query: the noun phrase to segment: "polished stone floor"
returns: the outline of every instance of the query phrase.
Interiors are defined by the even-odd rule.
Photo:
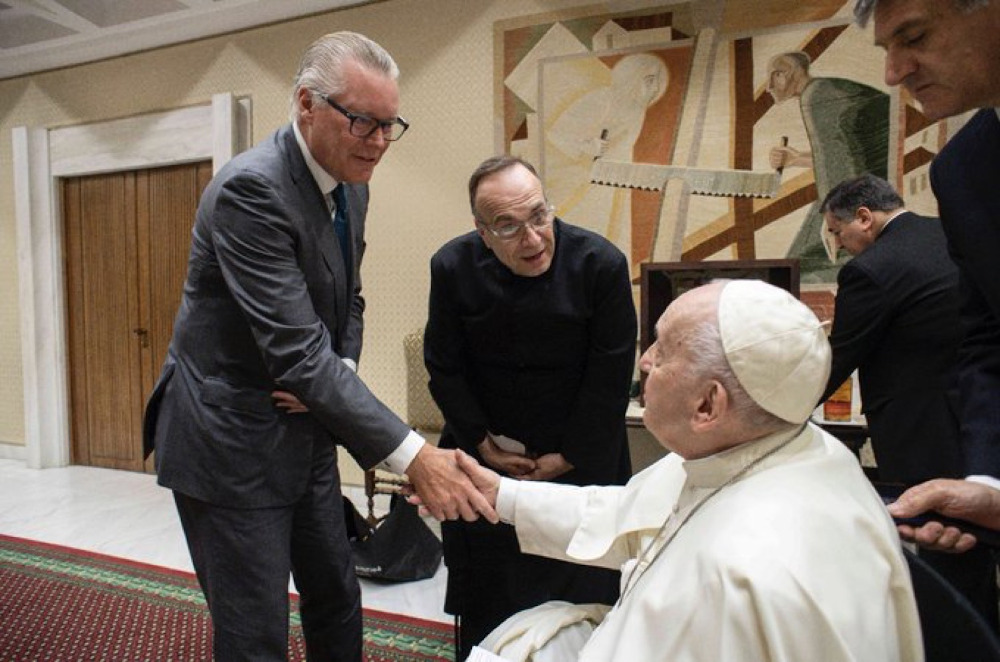
[[[26,468],[24,461],[0,459],[0,534],[25,538],[87,550],[181,570],[193,571],[170,491],[157,486],[153,475],[78,466],[38,470]],[[442,611],[447,570],[442,566],[432,579],[400,584],[377,584],[362,580],[363,604],[368,608],[450,623],[452,618]],[[364,493],[360,488],[348,487],[346,492],[361,511],[365,509]]]

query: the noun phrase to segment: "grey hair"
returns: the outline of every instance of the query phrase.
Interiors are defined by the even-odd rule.
[[[860,27],[864,28],[867,24],[875,10],[879,0],[857,0],[853,12],[856,22]],[[991,0],[951,0],[956,8],[960,11],[968,12],[978,8],[988,6]]]
[[[383,47],[361,34],[345,31],[326,34],[312,43],[303,54],[294,82],[290,105],[290,115],[293,120],[297,118],[299,113],[298,100],[299,91],[304,88],[312,91],[314,95],[324,93],[335,96],[343,92],[345,87],[344,76],[344,67],[350,62],[354,62],[373,72],[380,73],[393,80],[399,78],[399,69],[392,57]]]
[[[714,379],[720,382],[728,394],[732,410],[749,433],[757,435],[769,434],[790,427],[790,423],[767,411],[754,401],[739,382],[729,363],[722,342],[717,315],[692,323],[682,341],[688,353],[689,365],[689,374],[700,379]],[[713,280],[712,283],[725,282],[721,280]]]
[[[827,195],[820,206],[820,213],[824,214],[828,212],[841,222],[852,220],[860,207],[864,206],[872,211],[889,212],[904,207],[904,201],[888,181],[872,174],[867,173],[858,177],[845,180],[836,185]]]

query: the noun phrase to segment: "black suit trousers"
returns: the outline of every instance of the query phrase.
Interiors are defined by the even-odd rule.
[[[288,580],[291,573],[300,596],[300,608],[308,661],[360,662],[362,658],[362,619],[360,589],[354,570],[344,522],[344,513],[335,454],[330,448],[314,457],[308,489],[296,503],[283,507],[254,509],[225,507],[194,499],[175,491],[174,497],[198,578],[206,598],[213,622],[215,660],[219,662],[242,661],[287,661],[289,618]]]

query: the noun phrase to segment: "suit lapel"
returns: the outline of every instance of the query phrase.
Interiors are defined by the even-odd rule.
[[[324,317],[321,310],[315,310],[330,330],[336,332],[337,338],[341,336],[348,320],[350,311],[349,301],[353,288],[353,279],[343,260],[334,228],[332,218],[326,197],[322,194],[307,166],[290,124],[284,128],[283,145],[292,179],[299,192],[299,197],[303,202],[302,211],[304,224],[312,230],[317,242],[317,247],[323,259],[324,266],[332,275],[336,286],[333,291],[335,307],[332,319]],[[352,238],[354,230],[352,217],[351,222]],[[350,212],[350,200],[347,206]]]

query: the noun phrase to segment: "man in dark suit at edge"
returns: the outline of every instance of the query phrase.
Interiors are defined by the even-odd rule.
[[[902,198],[885,179],[868,174],[841,182],[831,190],[819,207],[832,240],[854,257],[840,269],[831,341],[832,369],[822,402],[857,368],[859,372],[861,397],[881,481],[911,485],[937,477],[956,478],[964,475],[958,431],[956,369],[957,351],[962,335],[959,321],[958,272],[947,251],[947,243],[938,219],[919,216],[906,210]],[[997,621],[996,569],[988,550],[982,549],[963,557],[921,549],[921,556],[966,595],[991,623]]]
[[[929,119],[936,120],[979,109],[940,152],[931,167],[931,180],[951,255],[959,269],[964,336],[959,353],[960,431],[967,479],[1000,489],[1000,343],[1000,207],[1000,116],[1000,3],[995,0],[858,0],[853,13],[862,27],[874,15],[874,39],[886,52],[885,83],[904,86],[916,99]],[[903,526],[900,533],[924,546],[941,549],[968,549],[975,539],[953,527],[932,521],[916,530]],[[901,504],[893,510],[896,516],[912,516],[914,508]]]
[[[398,68],[385,49],[360,34],[339,31],[316,40],[305,52],[293,85],[292,122],[222,168],[204,192],[197,212],[185,290],[163,372],[147,407],[144,434],[147,455],[155,447],[159,484],[172,489],[193,562],[213,618],[215,660],[286,660],[288,631],[288,577],[291,572],[299,592],[303,628],[309,660],[362,660],[361,600],[345,530],[335,444],[344,445],[365,469],[378,464],[407,475],[431,513],[441,519],[474,519],[480,514],[495,522],[496,515],[457,467],[453,453],[428,445],[374,396],[354,373],[361,349],[363,303],[360,276],[369,178],[391,141],[401,137],[408,124],[398,116]],[[331,205],[336,209],[343,233],[331,219]]]

